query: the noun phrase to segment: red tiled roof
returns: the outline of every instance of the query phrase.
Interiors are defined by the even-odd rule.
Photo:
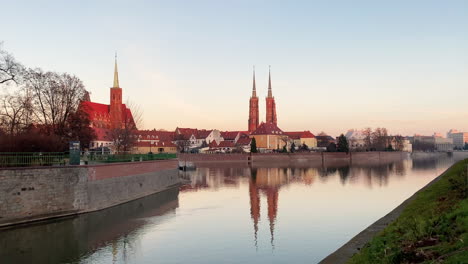
[[[234,147],[235,147],[235,144],[233,142],[229,141],[221,141],[218,146],[219,148]]]
[[[214,148],[218,146],[217,142],[214,140],[213,141],[208,144],[208,145],[210,148]]]
[[[236,143],[238,145],[250,145],[251,143],[251,141],[252,139],[248,137],[242,137],[241,139],[240,137]]]
[[[284,134],[288,136],[292,139],[310,138],[315,138],[315,134],[314,136],[310,131],[301,131],[297,132],[284,132]]]
[[[175,136],[175,132],[169,131],[146,130],[145,130],[141,130],[137,131],[137,135],[138,135],[140,140],[157,140],[170,141],[174,140]]]
[[[284,133],[283,131],[274,124],[272,123],[261,123],[257,129],[250,134],[253,135],[283,135]]]
[[[188,128],[176,128],[176,129],[175,133],[181,135],[185,135],[190,137],[192,134],[196,134],[198,129]]]
[[[96,103],[88,101],[83,101],[82,103],[81,101],[81,106],[88,114],[91,121],[97,119],[98,115],[102,117],[103,116],[109,118],[110,118],[110,106],[105,104]],[[124,104],[122,104],[122,108],[126,110],[122,112],[122,120],[125,121],[126,119],[130,121],[130,123],[134,123],[133,116],[130,109]]]
[[[211,134],[212,130],[198,130],[196,134],[195,135],[196,138],[199,139],[204,139],[206,138]]]
[[[235,139],[239,133],[242,133],[239,131],[225,131],[221,132],[221,136],[225,139],[223,140],[235,140]]]
[[[90,118],[92,118],[91,113],[98,112],[108,114],[109,112],[109,105],[108,105],[97,103],[87,101],[84,101],[83,100],[82,105],[89,114],[90,112]]]

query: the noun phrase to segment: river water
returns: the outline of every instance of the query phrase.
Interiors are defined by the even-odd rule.
[[[443,155],[436,157],[411,158],[400,161],[365,165],[341,166],[311,166],[305,163],[283,165],[279,164],[267,164],[250,167],[240,164],[215,164],[198,167],[195,171],[181,172],[180,175],[187,183],[180,188],[170,190],[102,211],[47,223],[0,231],[0,263],[316,263],[338,248],[362,230],[383,216],[444,171],[456,160],[452,157]]]

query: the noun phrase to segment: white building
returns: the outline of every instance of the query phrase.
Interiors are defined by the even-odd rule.
[[[454,149],[454,145],[453,140],[452,138],[448,138],[434,137],[434,141],[435,149],[438,151],[453,151]]]
[[[357,130],[351,129],[350,131],[349,129],[345,135],[346,139],[347,138],[349,146],[350,149],[353,150],[366,149],[365,136],[362,130]]]
[[[454,148],[455,147],[460,149],[464,148],[465,144],[467,144],[468,142],[468,132],[460,132],[454,129],[451,129],[447,134],[447,138],[451,138],[453,141]]]

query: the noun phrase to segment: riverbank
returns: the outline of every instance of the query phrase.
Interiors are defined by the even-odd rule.
[[[360,233],[339,249],[324,259],[321,263],[421,263],[425,262],[468,263],[468,213],[467,184],[468,178],[467,173],[468,159],[457,163],[450,168],[391,212]]]

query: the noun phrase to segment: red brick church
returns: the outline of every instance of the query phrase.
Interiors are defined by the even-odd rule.
[[[95,147],[108,146],[112,145],[112,140],[110,137],[110,131],[113,129],[122,128],[132,126],[136,129],[131,110],[126,105],[122,103],[122,89],[119,85],[117,62],[117,58],[115,58],[114,77],[113,87],[110,88],[110,104],[104,104],[92,102],[91,101],[88,95],[82,103],[82,106],[89,115],[91,122],[91,126],[95,131],[97,137],[95,141],[91,143],[91,147]]]

